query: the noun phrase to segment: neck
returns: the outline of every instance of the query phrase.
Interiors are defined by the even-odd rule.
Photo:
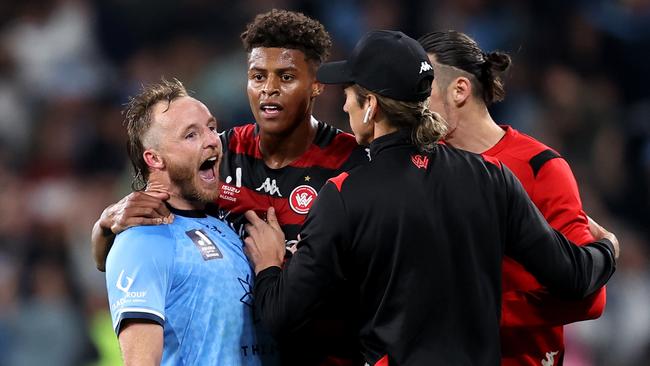
[[[259,147],[266,165],[271,168],[276,169],[286,166],[297,159],[309,149],[315,137],[317,129],[317,124],[311,117],[310,113],[303,122],[287,134],[270,134],[260,130],[259,134],[260,138]]]
[[[177,209],[182,210],[203,210],[207,206],[205,202],[184,199],[181,193],[180,187],[173,184],[166,173],[161,171],[152,171],[149,176],[146,191],[161,191],[169,193],[170,197],[168,201],[168,204]]]
[[[176,193],[171,193],[170,198],[167,202],[173,207],[180,210],[201,210],[205,209],[206,203],[199,201],[191,201],[183,198]]]
[[[380,120],[375,122],[370,123],[374,123],[373,140],[388,134],[398,131],[398,128],[390,124],[389,123],[384,117]]]
[[[456,115],[451,116],[449,125],[453,128],[445,138],[445,142],[456,148],[476,153],[482,153],[488,150],[498,143],[505,133],[503,129],[497,125],[490,115],[485,104],[466,105],[455,111]]]

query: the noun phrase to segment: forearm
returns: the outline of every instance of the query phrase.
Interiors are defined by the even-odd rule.
[[[104,272],[105,270],[105,266],[106,258],[115,238],[115,236],[110,229],[110,227],[103,223],[104,219],[101,218],[94,224],[91,236],[91,244],[93,259],[98,270]]]
[[[525,253],[517,253],[524,255],[513,257],[521,263],[546,287],[560,297],[571,299],[578,299],[583,298],[595,292],[606,283],[615,270],[616,265],[613,244],[606,238],[581,247],[569,241],[558,232],[553,232],[532,244]]]
[[[157,366],[161,363],[163,348],[163,329],[160,325],[152,323],[128,322],[119,334],[119,341],[125,366]]]

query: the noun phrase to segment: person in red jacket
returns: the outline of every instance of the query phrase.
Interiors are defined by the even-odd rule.
[[[444,116],[449,128],[444,142],[454,147],[497,158],[509,168],[520,181],[531,199],[552,227],[561,232],[574,243],[581,245],[592,241],[586,214],[583,210],[576,181],[568,164],[555,150],[509,126],[497,124],[488,112],[488,106],[503,99],[505,94],[500,74],[509,68],[511,60],[507,54],[499,52],[484,53],[474,40],[462,33],[453,31],[427,33],[418,40],[429,55],[436,76],[430,99],[430,108]],[[534,277],[513,259],[505,257],[503,265],[503,289],[501,329],[502,365],[561,365],[564,355],[563,324],[598,318],[604,310],[606,296],[604,288],[586,299],[578,301],[561,300],[547,292]]]

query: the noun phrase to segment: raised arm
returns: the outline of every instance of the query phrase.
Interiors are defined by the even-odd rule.
[[[147,192],[133,192],[120,200],[120,201],[107,207],[102,213],[100,217],[94,225],[91,235],[91,242],[93,258],[98,270],[105,271],[106,258],[115,238],[115,235],[130,227],[140,225],[156,225],[164,223],[169,223],[173,220],[173,216],[166,206],[164,201],[170,198],[167,192],[151,191]]]

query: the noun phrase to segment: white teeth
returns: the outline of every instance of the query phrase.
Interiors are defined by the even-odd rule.
[[[265,106],[261,108],[264,108],[262,109],[269,110],[278,110],[278,107],[276,106]]]
[[[208,161],[216,161],[217,159],[216,155],[215,157],[213,157],[206,160]]]

